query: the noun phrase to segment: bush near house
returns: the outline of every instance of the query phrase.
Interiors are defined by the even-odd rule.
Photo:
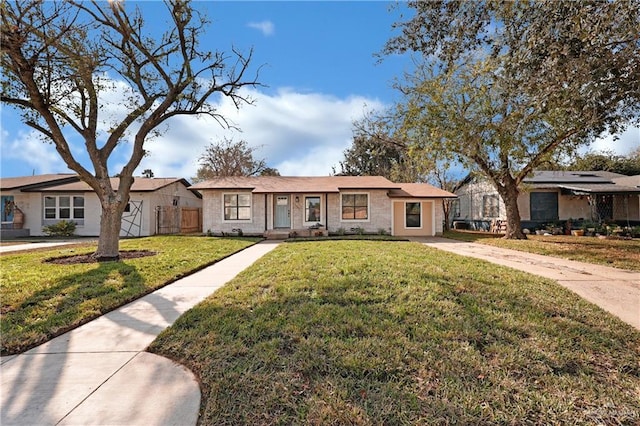
[[[74,236],[76,229],[76,222],[72,221],[63,220],[55,224],[44,226],[42,228],[44,233],[49,236],[61,237],[65,237]]]

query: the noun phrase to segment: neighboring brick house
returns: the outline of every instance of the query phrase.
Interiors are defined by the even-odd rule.
[[[308,235],[345,232],[384,233],[401,236],[431,236],[443,233],[443,221],[442,198],[455,198],[455,195],[427,184],[394,183],[383,177],[377,176],[284,177],[279,176],[257,177],[222,177],[202,182],[190,187],[201,192],[203,197],[203,230],[213,233],[232,233],[241,230],[243,234],[283,237],[291,234]]]

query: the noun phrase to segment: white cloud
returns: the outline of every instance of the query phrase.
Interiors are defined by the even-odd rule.
[[[255,156],[266,160],[269,167],[275,167],[284,175],[329,175],[342,158],[344,150],[350,145],[352,137],[352,122],[362,117],[366,109],[377,109],[383,106],[379,100],[356,96],[342,98],[320,93],[303,93],[290,88],[283,88],[272,94],[266,94],[256,90],[244,90],[242,95],[255,100],[255,105],[244,105],[238,110],[228,97],[215,98],[217,112],[242,131],[224,128],[214,118],[207,116],[175,116],[159,128],[160,135],[144,142],[147,153],[134,174],[139,175],[146,169],[152,169],[156,177],[182,177],[190,179],[196,175],[199,159],[208,145],[227,137],[237,141],[242,139],[256,149]],[[11,134],[3,130],[2,158],[19,161],[22,169],[38,173],[69,172],[68,168],[60,158],[52,145],[43,143],[36,131]],[[102,107],[99,140],[104,142],[110,124],[122,119],[127,113],[126,99],[128,95],[126,85],[115,82],[112,92],[101,94]],[[124,138],[112,154],[109,163],[109,173],[115,176],[130,157],[132,146],[128,136]],[[70,133],[71,150],[79,161],[92,170],[84,145],[77,136]],[[131,131],[136,132],[139,125],[135,123]]]
[[[366,110],[376,110],[385,107],[379,100],[356,96],[341,98],[321,93],[305,92],[291,88],[282,88],[271,95],[255,90],[244,90],[242,95],[255,99],[255,105],[245,105],[238,110],[230,99],[223,97],[216,99],[216,111],[242,130],[224,129],[213,117],[176,116],[160,128],[161,135],[146,142],[144,147],[148,153],[135,172],[139,175],[146,169],[152,169],[156,177],[182,177],[190,179],[196,175],[199,159],[208,145],[228,137],[237,141],[242,139],[256,149],[255,156],[266,159],[268,166],[277,168],[282,175],[313,176],[329,175],[343,158],[343,152],[352,142],[352,122],[361,118]],[[51,144],[43,143],[35,131],[22,131],[11,135],[3,129],[1,156],[28,166],[23,169],[40,173],[69,172]],[[615,142],[611,136],[602,138],[590,146],[594,150],[610,149],[621,155],[626,155],[640,145],[640,127],[631,127]],[[104,117],[109,121],[118,119],[126,114],[126,85],[116,84],[112,93],[102,97]],[[131,154],[131,143],[124,140],[113,154],[110,163],[110,174],[118,173]],[[83,145],[77,139],[71,149],[87,167],[91,167]],[[106,122],[101,127],[101,137],[105,138],[107,127]]]
[[[241,132],[225,129],[210,117],[197,118],[189,116],[176,117],[168,123],[167,130],[161,137],[146,144],[149,155],[144,158],[137,171],[151,168],[156,176],[173,176],[191,178],[196,174],[199,157],[210,143],[219,141],[225,136],[237,140],[243,139],[251,146],[256,148],[255,157],[266,159],[268,165],[278,169],[282,175],[329,175],[342,158],[344,150],[350,145],[352,136],[352,121],[363,116],[365,108],[381,108],[381,102],[356,96],[344,99],[317,93],[299,93],[291,89],[282,89],[272,96],[255,91],[245,92],[257,101],[254,106],[245,105],[238,111],[226,97],[218,104],[218,111],[240,128]]]
[[[274,34],[275,32],[275,28],[274,24],[270,21],[268,20],[264,20],[266,21],[256,22],[251,22],[246,25],[251,28],[256,29],[262,32],[264,36],[270,36]]]
[[[9,134],[3,130],[2,135],[1,156],[5,159],[19,162],[32,170],[31,174],[66,173],[70,172],[67,166],[60,158],[53,145],[45,142],[35,130],[29,131],[20,131],[15,139],[9,141]]]
[[[609,134],[597,140],[589,146],[588,150],[595,151],[612,151],[616,154],[621,155],[625,155],[629,154],[640,146],[640,127],[636,126],[634,127],[629,127],[626,131],[619,135],[618,139],[614,141],[614,136]]]

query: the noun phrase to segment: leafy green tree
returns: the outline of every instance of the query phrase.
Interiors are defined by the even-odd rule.
[[[345,159],[340,162],[341,171],[338,175],[373,176],[383,176],[395,182],[427,182],[435,186],[452,192],[457,181],[451,167],[452,159],[447,153],[439,152],[425,152],[418,144],[409,142],[412,138],[416,140],[416,132],[412,131],[410,135],[405,134],[402,121],[403,112],[393,109],[385,111],[372,112],[359,121],[354,122],[354,139],[351,147],[344,151]],[[444,213],[445,229],[448,229],[452,200],[442,199]]]
[[[226,125],[225,119],[208,101],[214,94],[230,97],[236,105],[251,101],[239,94],[240,87],[257,85],[256,78],[246,78],[251,57],[234,50],[230,53],[206,51],[199,46],[208,21],[187,1],[168,0],[163,3],[165,22],[146,22],[140,9],[128,7],[129,2],[113,0],[108,2],[84,1],[45,2],[38,0],[21,0],[1,2],[1,102],[15,108],[22,114],[24,122],[40,133],[48,143],[52,143],[64,162],[94,190],[101,203],[100,237],[95,255],[98,260],[119,258],[119,236],[122,214],[127,204],[134,173],[145,153],[145,142],[159,133],[159,127],[173,117],[181,115],[209,115]],[[129,140],[130,157],[118,173],[120,183],[116,189],[110,185],[108,161],[119,146]],[[105,116],[102,96],[123,85],[127,94],[121,103],[126,111],[123,118]],[[70,139],[79,136],[84,142],[85,152],[79,154],[71,147]],[[86,168],[79,159],[87,154],[92,168]],[[167,30],[156,38],[159,25]]]
[[[339,162],[340,170],[336,175],[355,176],[383,176],[395,182],[423,182],[430,165],[424,165],[425,158],[409,152],[406,141],[401,138],[397,129],[396,118],[389,110],[386,115],[382,112],[368,114],[362,119],[353,123],[354,134],[352,145],[344,151],[344,160]]]
[[[236,142],[230,139],[225,138],[219,142],[210,144],[200,158],[200,167],[194,180],[197,182],[211,179],[215,177],[234,176],[254,176],[261,175],[278,176],[279,172],[273,168],[267,167],[265,159],[255,159],[253,153],[258,148],[249,146],[247,142],[243,140]]]
[[[570,153],[591,142],[605,131],[618,133],[631,123],[638,123],[640,115],[640,33],[637,29],[640,21],[640,1],[525,1],[501,2],[488,0],[480,2],[455,1],[409,2],[408,6],[417,12],[409,20],[396,24],[402,33],[388,42],[384,53],[418,51],[424,59],[398,86],[407,97],[399,104],[404,116],[404,130],[412,142],[428,153],[447,153],[470,169],[477,169],[493,183],[505,203],[508,226],[506,238],[526,238],[521,230],[517,199],[521,182],[535,168],[562,153]]]
[[[593,152],[587,152],[586,154],[576,157],[566,166],[566,170],[597,171],[607,171],[621,174],[629,176],[636,175],[640,175],[640,147],[626,156],[618,155],[611,151]]]

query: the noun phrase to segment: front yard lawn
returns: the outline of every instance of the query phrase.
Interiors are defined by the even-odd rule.
[[[633,424],[640,419],[640,332],[549,280],[407,242],[329,241],[284,244],[272,251],[162,333],[149,349],[185,364],[200,377],[202,389],[201,424],[231,425],[248,424],[372,425],[376,424]]]
[[[449,231],[444,233],[444,237],[465,241],[475,242],[504,248],[564,258],[577,261],[614,267],[623,269],[640,271],[640,240],[636,239],[631,240],[615,239],[601,239],[596,237],[556,236],[547,236],[529,235],[527,240],[507,240],[500,238],[496,238],[496,234],[491,234],[476,232],[465,232]]]
[[[3,355],[21,352],[142,296],[175,279],[216,261],[255,243],[258,239],[225,239],[185,236],[160,236],[120,241],[120,250],[150,250],[158,253],[152,256],[105,263],[61,265],[42,262],[48,258],[93,253],[97,247],[93,244],[75,245],[62,248],[5,254],[0,256],[0,269],[2,273],[0,284],[1,305],[0,316],[1,350]]]

